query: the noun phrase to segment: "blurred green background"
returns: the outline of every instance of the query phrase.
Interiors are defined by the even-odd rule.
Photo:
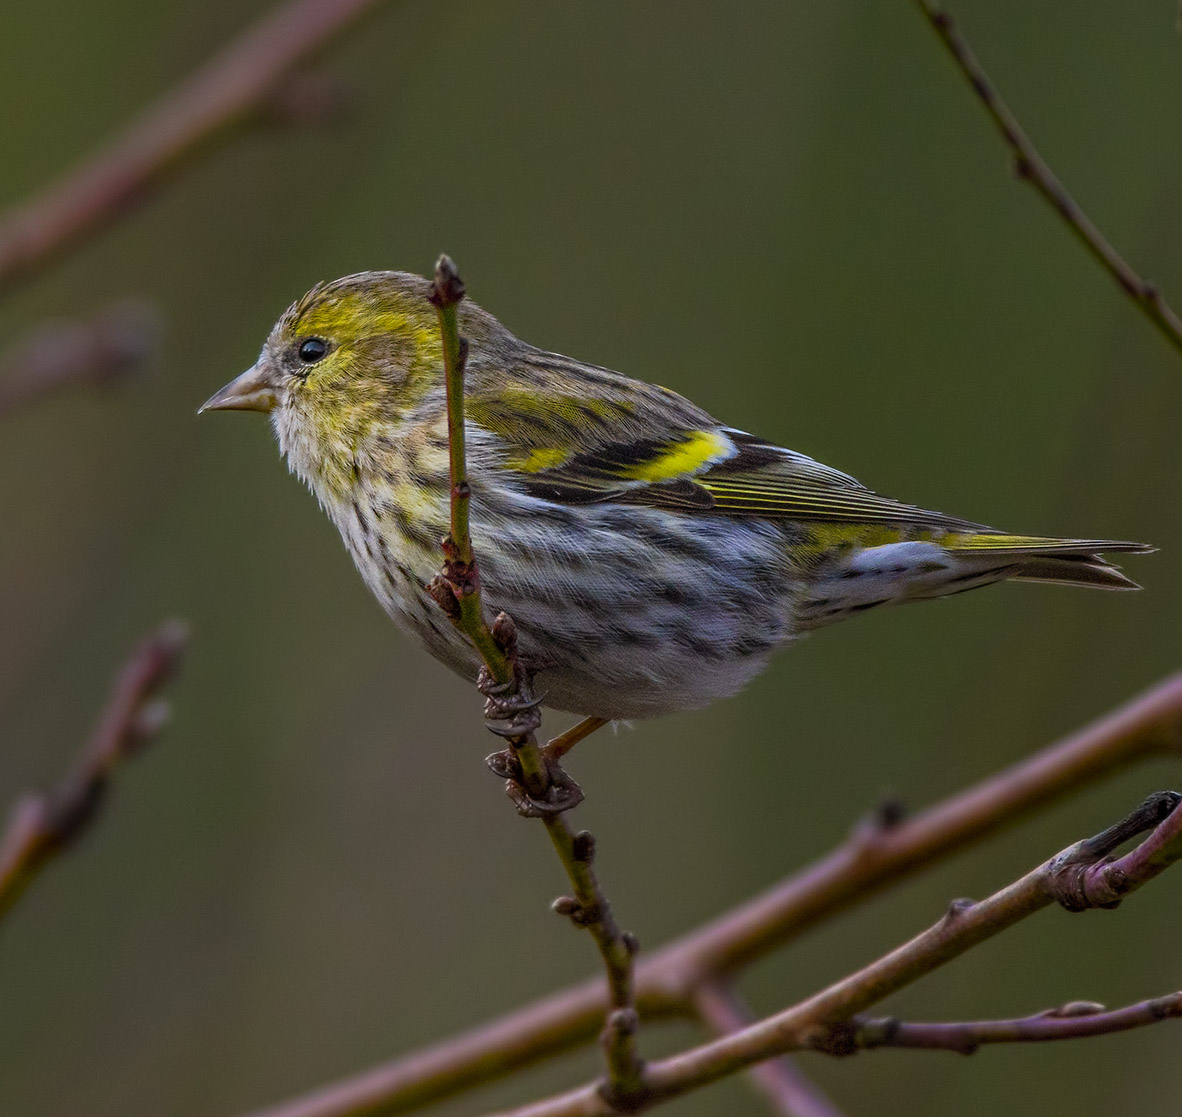
[[[1099,714],[1177,666],[1182,607],[1181,362],[1010,170],[996,135],[911,4],[760,3],[389,3],[321,63],[350,88],[348,115],[329,127],[256,131],[202,161],[127,221],[10,295],[0,312],[9,339],[46,315],[81,313],[122,292],[159,300],[170,328],[154,374],[114,394],[66,393],[6,419],[0,440],[0,803],[61,773],[86,733],[118,660],[163,615],[185,617],[194,637],[168,735],[121,776],[106,815],[77,852],[50,867],[0,931],[0,1112],[9,1117],[224,1117],[273,1102],[498,1013],[594,970],[593,949],[547,910],[561,873],[538,827],[520,822],[487,772],[478,696],[400,636],[368,596],[328,521],[285,470],[263,420],[193,414],[203,398],[251,362],[275,316],[315,281],[366,268],[428,270],[441,248],[456,256],[473,297],[527,340],[668,384],[730,422],[814,455],[899,498],[1021,531],[1149,539],[1162,551],[1126,564],[1147,592],[1123,596],[1017,584],[834,627],[784,654],[738,699],[594,739],[569,764],[589,795],[577,818],[599,836],[601,874],[623,923],[651,947],[745,897],[830,847],[888,790],[922,806]],[[1182,305],[1182,145],[1172,123],[1182,89],[1172,5],[965,3],[955,10],[983,61],[1050,162],[1113,242]],[[84,153],[264,9],[255,0],[78,0],[6,10],[0,52],[0,201],[18,200]],[[900,1052],[802,1062],[848,1114],[1176,1114],[1177,1024],[1121,1036],[958,1057]],[[1113,914],[1045,912],[886,1003],[886,1011],[928,1019],[1023,1014],[1079,997],[1118,1004],[1182,987],[1177,917],[1182,879],[1171,874]],[[937,917],[952,896],[983,895],[1182,776],[1165,761],[1128,772],[843,917],[751,970],[742,987],[758,1009],[771,1012],[882,952]],[[590,1052],[433,1110],[468,1115],[584,1080],[598,1069]],[[666,1107],[669,1114],[764,1113],[763,1104],[738,1078]],[[647,1032],[649,1054],[695,1038],[689,1028]]]

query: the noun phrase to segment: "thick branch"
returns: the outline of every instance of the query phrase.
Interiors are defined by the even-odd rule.
[[[113,770],[161,730],[167,718],[167,707],[154,699],[158,691],[175,675],[185,641],[184,629],[174,622],[166,624],[140,645],[120,671],[107,706],[71,773],[49,793],[29,794],[14,804],[5,834],[0,844],[0,919],[49,859],[72,844],[94,819]]]
[[[636,973],[636,1000],[642,1016],[692,1015],[691,992],[705,979],[737,970],[828,916],[871,897],[887,885],[939,861],[1003,827],[1113,771],[1157,753],[1182,751],[1182,672],[1057,743],[896,826],[865,826],[825,858],[789,877],[762,894],[639,960]],[[523,1065],[570,1048],[593,1037],[607,999],[603,981],[589,980],[531,1004],[485,1025],[255,1115],[259,1117],[367,1117],[404,1112],[500,1077]]]
[[[770,1057],[790,1051],[810,1048],[840,1053],[849,1049],[850,1021],[855,1015],[1038,911],[1057,902],[1110,907],[1106,893],[1077,892],[1067,878],[1074,866],[1083,866],[1086,874],[1121,864],[1122,894],[1136,890],[1182,854],[1182,808],[1177,807],[1180,797],[1168,792],[1168,798],[1151,798],[1129,818],[1144,829],[1168,805],[1172,812],[1154,827],[1151,836],[1118,862],[1104,864],[1112,845],[1109,832],[1074,845],[983,901],[954,900],[942,920],[885,956],[796,1005],[744,1029],[648,1066],[645,1078],[649,1092],[644,1108],[675,1098]],[[505,1114],[500,1117],[612,1117],[614,1112],[591,1085]]]
[[[109,305],[87,320],[45,322],[17,341],[0,357],[0,416],[66,386],[81,384],[114,384],[139,370],[155,352],[160,332],[160,318],[155,308],[141,301],[131,300]]]
[[[1091,1002],[1075,1002],[1024,1018],[941,1023],[907,1022],[892,1018],[876,1019],[854,1018],[850,1035],[852,1046],[858,1050],[882,1047],[900,1047],[947,1051],[967,1055],[987,1044],[1041,1042],[1106,1035],[1141,1027],[1167,1019],[1182,1017],[1182,992],[1176,992],[1112,1010]]]
[[[0,289],[116,219],[144,198],[183,162],[267,103],[289,73],[376,4],[376,0],[290,0],[266,14],[194,74],[131,121],[110,144],[36,196],[0,215]]]
[[[1035,188],[1061,217],[1078,239],[1143,313],[1176,349],[1182,350],[1182,321],[1165,301],[1157,287],[1143,279],[1108,241],[1075,201],[1038,152],[1007,105],[1001,98],[947,11],[933,0],[917,0],[918,6],[954,60],[1012,152],[1016,173]]]

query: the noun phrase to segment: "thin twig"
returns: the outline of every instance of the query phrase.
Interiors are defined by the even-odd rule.
[[[484,619],[478,571],[470,538],[469,517],[471,490],[466,471],[464,416],[464,382],[468,343],[458,333],[457,308],[465,295],[465,288],[451,260],[445,255],[437,262],[435,283],[430,297],[439,318],[445,370],[450,486],[450,532],[443,544],[446,565],[440,579],[433,583],[433,595],[456,625],[472,642],[496,684],[504,688],[514,682],[514,672],[508,658]]]
[[[1016,1019],[934,1023],[901,1021],[894,1018],[873,1019],[855,1018],[852,1022],[851,1043],[859,1050],[883,1047],[898,1047],[940,1050],[967,1055],[975,1053],[981,1046],[989,1044],[1041,1042],[1106,1035],[1141,1027],[1166,1019],[1182,1017],[1182,992],[1176,992],[1111,1010],[1093,1002],[1074,1002],[1030,1016]]]
[[[1179,672],[1064,739],[905,821],[859,828],[848,841],[817,862],[793,874],[763,893],[638,960],[635,979],[637,1007],[643,1018],[693,1015],[692,993],[704,980],[739,970],[821,920],[869,898],[888,885],[940,861],[1039,808],[1125,766],[1162,752],[1182,753],[1182,676]],[[558,992],[483,1025],[253,1115],[257,1117],[369,1117],[406,1112],[499,1077],[592,1039],[601,1020],[606,995],[603,981],[592,979]]]
[[[1016,174],[1035,188],[1061,217],[1078,239],[1143,313],[1176,349],[1182,350],[1182,321],[1166,302],[1157,287],[1143,279],[1108,241],[1072,197],[1036,149],[1009,108],[1000,96],[947,11],[934,0],[916,0],[918,7],[953,58],[1012,152]]]
[[[843,1117],[842,1113],[798,1067],[791,1057],[785,1055],[754,1065],[747,1074],[771,1104],[774,1113],[790,1117]],[[695,993],[695,1003],[702,1019],[716,1035],[724,1035],[732,1033],[750,1025],[755,1019],[732,986],[720,978],[703,983]]]
[[[860,1012],[1049,905],[1067,902],[1109,907],[1105,891],[1078,893],[1065,877],[1073,867],[1081,866],[1087,875],[1113,866],[1102,864],[1110,849],[1095,839],[1073,845],[983,901],[956,900],[936,924],[890,953],[796,1005],[745,1028],[669,1058],[648,1064],[646,1078],[648,1093],[641,1110],[685,1094],[760,1061],[793,1050],[810,1049],[841,1053],[850,1050],[850,1020]],[[1175,794],[1168,800],[1172,812],[1153,828],[1149,837],[1121,860],[1122,895],[1141,887],[1182,854],[1182,809]],[[614,1111],[591,1084],[568,1093],[504,1113],[499,1117],[613,1117]],[[1161,799],[1151,810],[1148,802],[1130,816],[1143,826],[1159,814],[1166,801]]]
[[[0,289],[128,212],[188,158],[209,149],[209,142],[265,107],[292,69],[312,56],[375,4],[377,0],[291,0],[272,9],[184,82],[144,110],[104,148],[36,196],[0,215]]]
[[[516,629],[507,614],[500,614],[491,630],[484,619],[478,563],[470,536],[471,488],[466,469],[464,383],[468,344],[459,334],[457,310],[466,290],[451,259],[444,255],[438,260],[430,300],[436,308],[440,326],[446,384],[450,487],[450,533],[443,543],[444,567],[428,591],[478,651],[490,677],[481,681],[487,698],[486,715],[511,746],[508,758],[500,754],[491,759],[508,767],[508,785],[522,814],[541,817],[575,894],[556,899],[553,909],[590,932],[602,957],[608,985],[608,1012],[601,1037],[608,1073],[601,1087],[604,1097],[633,1105],[644,1095],[643,1064],[637,1052],[638,1015],[635,1006],[633,957],[638,947],[634,938],[620,929],[593,869],[595,842],[589,831],[572,832],[563,812],[579,800],[568,797],[553,805],[553,800],[572,785],[555,758],[547,758],[537,744],[534,731],[541,723],[527,673],[518,659]]]
[[[68,320],[43,323],[15,342],[0,357],[0,417],[66,386],[82,384],[108,385],[120,382],[142,368],[156,351],[160,333],[160,317],[156,308],[140,300],[126,300],[107,306],[87,320]]]
[[[0,847],[0,915],[1,919],[48,860],[71,845],[93,821],[114,769],[160,731],[167,721],[168,707],[154,696],[175,675],[186,638],[183,626],[170,621],[142,643],[123,666],[115,682],[107,706],[73,770],[50,792],[26,795],[14,804]]]

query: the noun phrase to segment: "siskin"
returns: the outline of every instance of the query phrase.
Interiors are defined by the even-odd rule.
[[[801,634],[881,605],[938,598],[1010,578],[1124,590],[1138,588],[1098,552],[1151,550],[1146,544],[1011,535],[882,497],[840,471],[721,423],[673,391],[523,343],[486,312],[466,301],[459,308],[459,327],[470,343],[465,402],[472,531],[487,605],[514,617],[523,664],[535,673],[547,705],[598,718],[636,718],[695,708],[734,693],[764,668],[772,652]],[[448,448],[440,335],[426,279],[400,272],[365,272],[316,286],[279,318],[253,367],[212,396],[201,408],[269,411],[281,451],[334,521],[365,582],[397,623],[415,634],[437,659],[470,679],[480,666],[477,655],[425,590],[441,563],[440,542],[449,524]]]

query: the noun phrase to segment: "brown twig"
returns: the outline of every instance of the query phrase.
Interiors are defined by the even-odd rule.
[[[947,1051],[967,1055],[973,1054],[983,1045],[991,1044],[1052,1041],[1106,1035],[1141,1027],[1166,1019],[1182,1017],[1182,991],[1111,1010],[1092,1002],[1072,1002],[1054,1009],[1019,1019],[936,1023],[900,1021],[894,1018],[872,1019],[856,1018],[852,1021],[851,1042],[857,1050],[884,1047],[900,1047]]]
[[[1084,785],[1136,761],[1161,752],[1182,752],[1182,676],[1180,672],[1059,742],[907,820],[859,828],[845,845],[751,900],[637,961],[636,1004],[643,1018],[693,1014],[692,993],[703,981],[733,972],[828,916],[869,898],[888,885],[950,855]],[[603,980],[589,980],[540,1000],[482,1026],[259,1113],[254,1117],[366,1117],[405,1112],[576,1046],[594,1036],[606,999]]]
[[[790,1057],[785,1055],[756,1064],[749,1071],[749,1076],[770,1103],[774,1112],[789,1117],[844,1117],[841,1113],[810,1079],[804,1075]],[[754,1022],[754,1017],[733,988],[721,978],[704,982],[695,992],[695,1003],[702,1020],[719,1036],[738,1031]]]
[[[186,639],[182,625],[170,621],[143,642],[125,663],[114,684],[109,702],[73,770],[50,792],[26,795],[14,804],[0,847],[0,919],[5,915],[48,859],[69,847],[93,821],[115,767],[163,729],[168,713],[167,706],[155,698],[159,689],[174,677]]]
[[[948,12],[934,0],[916,0],[919,8],[950,54],[1013,153],[1015,170],[1020,178],[1030,183],[1058,213],[1076,237],[1153,324],[1176,349],[1182,350],[1182,321],[1166,302],[1157,287],[1143,279],[1108,241],[1076,202],[1040,155],[1011,111],[998,93]]]
[[[1121,896],[1142,886],[1182,855],[1182,797],[1168,793],[1169,798],[1153,799],[1129,816],[1130,829],[1147,827],[1168,804],[1171,813],[1154,826],[1149,837],[1118,862],[1106,863],[1113,842],[1110,832],[1074,845],[983,901],[955,900],[936,924],[888,954],[794,1006],[743,1029],[648,1066],[646,1076],[648,1095],[638,1111],[680,1096],[765,1059],[788,1051],[810,1049],[844,1054],[851,1049],[851,1019],[860,1012],[1047,906],[1058,903],[1080,911],[1079,905],[1109,908],[1110,871],[1118,865]],[[500,1117],[612,1117],[614,1111],[591,1085],[505,1113]],[[1096,891],[1074,887],[1075,869],[1094,879]]]
[[[538,747],[534,733],[541,723],[529,678],[518,657],[516,629],[508,615],[501,613],[490,630],[484,618],[478,564],[470,536],[471,489],[466,467],[464,385],[468,343],[459,333],[457,310],[466,290],[452,260],[444,254],[437,262],[430,300],[438,312],[446,385],[450,486],[450,533],[443,542],[444,567],[427,589],[455,625],[472,643],[484,663],[481,681],[490,728],[509,741],[510,751],[489,758],[492,769],[507,778],[507,786],[522,815],[541,818],[575,893],[555,900],[554,910],[590,932],[603,959],[608,989],[608,1011],[601,1037],[608,1073],[599,1089],[616,1104],[634,1104],[644,1096],[643,1063],[637,1052],[638,1015],[635,1007],[633,958],[637,948],[635,938],[620,929],[594,871],[595,840],[587,830],[574,834],[562,814],[579,802],[582,793],[562,770],[556,756],[548,756]]]
[[[126,300],[105,307],[88,320],[68,320],[43,323],[14,343],[0,358],[0,416],[64,387],[81,384],[109,385],[119,382],[142,368],[156,351],[160,333],[160,315],[154,307],[140,300]]]
[[[376,0],[291,0],[271,10],[184,82],[143,111],[110,144],[36,196],[0,215],[0,289],[108,224],[142,200],[185,160],[206,149],[209,142],[266,105],[288,74],[375,5]]]

